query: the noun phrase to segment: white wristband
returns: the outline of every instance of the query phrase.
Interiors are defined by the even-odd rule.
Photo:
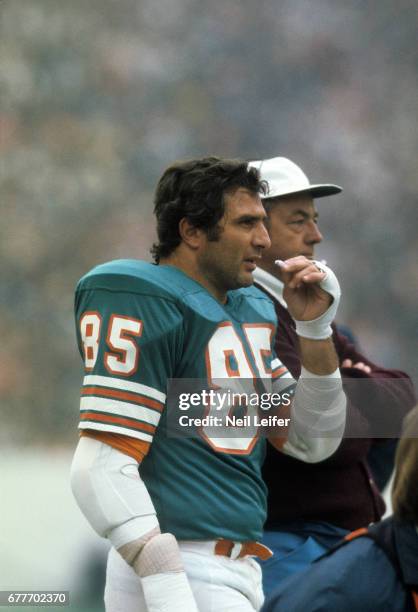
[[[332,296],[333,300],[328,309],[319,317],[313,320],[307,321],[303,321],[295,320],[296,326],[296,333],[300,336],[310,339],[319,340],[329,338],[332,334],[331,324],[335,318],[341,295],[341,291],[339,283],[333,271],[322,262],[313,261],[317,268],[326,273],[325,278],[318,284],[321,288]]]

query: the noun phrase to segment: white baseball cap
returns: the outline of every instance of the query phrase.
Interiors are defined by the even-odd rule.
[[[261,179],[268,182],[268,192],[260,197],[264,199],[274,198],[293,194],[306,192],[310,193],[313,198],[317,198],[339,193],[343,190],[340,186],[332,184],[310,184],[309,180],[301,168],[289,159],[282,157],[276,157],[269,159],[249,162],[249,167],[253,167],[259,170]]]

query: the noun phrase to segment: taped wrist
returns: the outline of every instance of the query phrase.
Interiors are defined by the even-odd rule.
[[[119,547],[115,546],[119,553],[128,564],[134,567],[136,561],[147,542],[154,537],[160,534],[160,528],[155,528],[143,536],[127,543]],[[112,534],[110,534],[110,539],[116,540],[112,538]]]
[[[168,572],[175,573],[184,571],[179,548],[177,541],[173,535],[169,533],[162,534],[156,529],[143,537],[128,543],[119,548],[118,551],[127,563],[133,567],[135,571],[141,578],[151,575]]]
[[[328,309],[319,317],[310,321],[305,321],[295,320],[296,326],[296,333],[300,336],[310,339],[319,340],[329,338],[332,334],[331,324],[335,317],[338,307],[341,295],[341,291],[339,283],[333,271],[322,262],[314,261],[317,268],[326,273],[325,278],[318,284],[321,288],[332,296],[333,300]]]
[[[162,534],[156,533],[144,543],[143,538],[127,544],[117,550],[129,564],[133,566],[136,573],[141,579],[141,583],[148,612],[198,612],[194,597],[184,569],[178,544],[174,536],[168,533]]]
[[[188,580],[185,572],[179,573],[169,573],[152,575],[142,578],[141,582],[148,612],[199,612]]]

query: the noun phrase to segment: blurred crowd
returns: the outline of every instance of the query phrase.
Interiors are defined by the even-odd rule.
[[[334,182],[345,187],[342,196],[319,204],[321,224],[327,239],[320,252],[339,275],[344,293],[340,317],[360,336],[370,357],[389,367],[400,368],[417,377],[418,212],[418,132],[416,118],[418,91],[418,8],[415,0],[381,0],[378,5],[370,0],[259,0],[216,0],[206,3],[195,0],[80,0],[60,4],[54,0],[3,0],[0,4],[0,246],[2,265],[0,313],[0,399],[3,417],[0,441],[60,443],[74,441],[78,412],[78,391],[82,374],[75,341],[72,309],[73,291],[77,279],[96,263],[119,257],[148,258],[153,238],[152,193],[157,177],[172,160],[211,154],[254,159],[285,155],[300,164],[314,182]]]

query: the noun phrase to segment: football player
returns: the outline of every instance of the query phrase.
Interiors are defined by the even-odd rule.
[[[85,369],[80,409],[80,439],[72,465],[72,489],[79,506],[96,532],[111,541],[105,598],[107,612],[161,611],[180,612],[232,610],[242,612],[259,611],[263,600],[260,570],[253,557],[266,558],[272,553],[256,541],[261,537],[266,509],[266,490],[260,474],[266,443],[257,430],[244,432],[242,437],[214,435],[213,429],[202,427],[194,437],[168,436],[167,380],[172,379],[205,379],[209,388],[230,387],[238,381],[269,381],[283,392],[292,389],[294,382],[272,351],[277,321],[271,300],[252,286],[254,271],[264,249],[270,246],[260,194],[263,188],[258,172],[243,161],[211,157],[173,164],[160,179],[155,196],[158,242],[153,249],[155,264],[132,260],[113,261],[94,268],[78,284],[75,303],[78,341]],[[300,339],[302,372],[293,397],[289,428],[271,435],[271,442],[284,453],[309,462],[319,461],[331,455],[339,445],[345,423],[345,400],[330,330],[339,299],[339,285],[332,271],[302,256],[281,262],[289,311],[295,319]]]

